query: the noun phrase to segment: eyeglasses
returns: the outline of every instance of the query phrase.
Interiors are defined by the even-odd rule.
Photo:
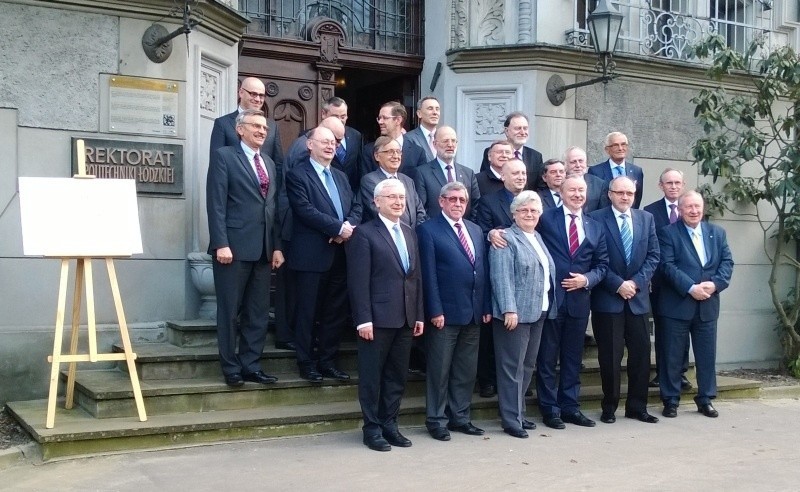
[[[467,198],[466,198],[462,196],[450,196],[446,197],[441,197],[443,198],[449,202],[449,203],[454,204],[458,203],[465,204],[467,203]]]
[[[323,146],[335,146],[340,142],[336,140],[327,140],[313,139],[313,138],[309,140],[311,140],[315,141],[319,143]]]
[[[402,155],[402,150],[394,149],[390,149],[386,150],[382,150],[377,152],[380,154],[386,154],[390,156],[398,156]]]
[[[441,140],[435,139],[435,143],[437,143],[447,145],[457,144],[459,140],[455,139],[443,139]]]
[[[247,90],[248,89],[240,88],[252,97],[252,98],[259,99],[265,99],[266,95],[265,93],[260,93]]]
[[[531,214],[538,215],[542,213],[542,210],[540,209],[520,208],[516,208],[516,213],[523,215]]]
[[[389,116],[379,115],[376,119],[376,121],[380,122],[386,120],[397,118],[397,116]]]
[[[247,125],[256,130],[268,131],[269,130],[268,126],[250,122],[243,122],[244,125]]]
[[[613,193],[618,196],[633,197],[635,194],[635,192],[628,191],[624,191],[608,190],[612,193]]]
[[[388,199],[391,201],[399,201],[397,200],[403,201],[406,199],[406,195],[396,194],[391,194],[389,195],[379,195],[380,197]]]
[[[610,144],[605,148],[626,148],[628,147],[628,143],[626,142],[624,143],[618,143]]]

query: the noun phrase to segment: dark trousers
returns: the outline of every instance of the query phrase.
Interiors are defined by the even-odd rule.
[[[358,388],[359,401],[362,411],[364,423],[362,428],[365,436],[381,435],[383,431],[392,432],[397,430],[397,419],[406,382],[413,329],[407,327],[401,328],[373,328],[374,340],[368,341],[360,337],[357,342],[359,379]]]
[[[654,339],[656,362],[656,379],[658,379],[663,364],[666,359],[666,355],[664,353],[664,330],[661,317],[657,316],[654,316]],[[683,375],[688,371],[689,361],[689,348],[688,337],[687,342],[683,352],[683,361],[681,367],[681,374]]]
[[[300,369],[305,370],[317,367],[323,369],[335,366],[341,334],[347,315],[346,263],[343,248],[337,248],[332,268],[325,272],[317,272],[293,271],[294,277],[296,297],[294,320],[297,362]]]
[[[497,381],[498,402],[501,424],[504,429],[514,429],[521,430],[526,409],[525,394],[530,385],[540,349],[540,343],[545,320],[544,315],[536,323],[519,323],[513,331],[506,329],[502,320],[493,318],[492,325],[494,332],[494,341]]]
[[[214,259],[212,265],[217,301],[217,332],[220,362],[223,374],[227,376],[235,374],[249,374],[262,370],[260,360],[266,337],[268,320],[271,265],[265,254],[259,261],[233,261],[225,266]]]
[[[290,271],[286,265],[281,268],[277,269],[275,277],[276,281],[274,301],[275,305],[275,338],[276,342],[289,342],[294,341],[293,320],[295,303],[294,280],[294,272]],[[288,248],[284,240],[284,257]]]
[[[425,336],[427,361],[426,384],[426,427],[430,430],[450,424],[459,426],[470,422],[470,413],[471,399],[476,377],[478,355],[479,333],[480,327],[476,325],[466,325],[460,326],[446,325],[441,329],[431,326],[426,327]]]
[[[478,383],[481,388],[491,385],[495,387],[497,383],[496,372],[495,353],[492,323],[482,323],[480,327],[480,335],[478,355],[478,360],[477,377]]]
[[[543,330],[538,359],[536,381],[537,396],[541,413],[545,417],[559,416],[563,414],[572,414],[579,411],[580,374],[584,345],[584,339],[589,317],[577,318],[570,316],[562,309],[555,320],[546,320]],[[556,370],[560,361],[560,372],[557,379]]]
[[[631,312],[626,301],[623,313],[592,313],[593,332],[598,348],[598,357],[603,395],[601,405],[603,413],[614,413],[618,407],[620,397],[621,375],[621,363],[626,347],[628,352],[627,361],[628,393],[624,410],[637,412],[646,410],[648,394],[650,361],[650,343],[646,315],[636,315]]]
[[[695,401],[700,404],[708,403],[716,397],[717,391],[715,367],[717,320],[709,321],[703,321],[699,317],[699,306],[692,320],[680,320],[666,317],[662,317],[665,363],[659,375],[659,382],[661,397],[664,404],[679,404],[681,392],[680,379],[684,348],[688,342],[690,336],[695,359],[698,387],[698,391]]]

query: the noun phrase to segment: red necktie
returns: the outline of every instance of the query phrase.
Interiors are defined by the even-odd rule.
[[[577,229],[576,222],[577,215],[569,214],[571,220],[569,226],[568,236],[569,240],[569,251],[571,256],[574,256],[579,246],[578,233]]]
[[[475,262],[475,259],[464,234],[463,235],[462,227],[461,223],[455,223],[454,225],[456,228],[458,238],[469,259],[471,264],[474,266]]]
[[[258,152],[254,156],[254,162],[259,181],[260,188],[260,192],[262,197],[266,197],[270,182],[270,180],[262,164]]]

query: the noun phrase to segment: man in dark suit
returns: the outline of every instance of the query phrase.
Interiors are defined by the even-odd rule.
[[[429,218],[439,215],[441,211],[439,204],[439,195],[442,187],[449,182],[458,181],[465,185],[469,192],[471,202],[467,212],[467,217],[473,217],[478,200],[481,196],[474,173],[471,169],[455,162],[455,158],[458,142],[455,130],[451,127],[443,126],[436,130],[434,142],[437,150],[437,158],[417,169],[416,177],[414,177],[418,195],[420,196]]]
[[[541,153],[534,149],[525,145],[529,137],[529,121],[526,115],[521,112],[513,112],[506,117],[504,124],[504,132],[507,139],[513,146],[513,157],[521,160],[526,164],[527,170],[527,174],[530,179],[526,189],[537,190],[543,188],[544,184],[541,179],[543,168],[543,158]],[[484,152],[480,170],[483,171],[489,168],[488,149],[487,147]]]
[[[403,105],[395,101],[386,103],[380,108],[377,120],[381,135],[389,137],[398,141],[403,149],[400,172],[415,180],[417,167],[424,165],[427,161],[424,149],[403,136],[404,123],[407,119],[407,111]],[[361,172],[362,176],[377,169],[378,165],[374,158],[374,142],[365,145],[362,154],[362,163]]]
[[[545,426],[557,429],[565,429],[565,422],[581,426],[592,427],[596,424],[581,413],[578,399],[580,388],[580,374],[585,334],[589,318],[591,290],[604,279],[608,266],[608,256],[605,236],[599,223],[584,214],[582,208],[586,198],[586,183],[581,177],[569,176],[562,183],[561,194],[563,206],[547,210],[542,215],[537,227],[555,263],[557,283],[555,293],[556,320],[546,320],[543,331],[537,364],[536,386],[539,405]],[[560,364],[560,371],[557,379],[556,366]]]
[[[490,167],[476,174],[476,178],[481,196],[487,195],[503,189],[502,170],[505,163],[511,158],[513,158],[513,148],[507,140],[496,140],[489,146],[488,155]]]
[[[436,153],[433,141],[434,134],[440,119],[440,103],[434,96],[427,96],[418,101],[416,113],[419,121],[418,127],[406,133],[404,137],[424,150],[426,157],[426,162],[432,160],[436,157]]]
[[[561,206],[562,202],[560,195],[560,188],[566,176],[566,170],[564,162],[558,159],[550,159],[544,163],[544,169],[542,178],[548,188],[538,191],[542,201],[544,210]]]
[[[336,161],[348,177],[352,189],[356,190],[360,184],[363,141],[362,134],[354,128],[347,126],[348,114],[348,107],[346,103],[342,98],[334,96],[325,101],[322,107],[321,114],[321,120],[331,117],[336,117],[345,125],[344,136],[336,150]]]
[[[276,198],[280,187],[280,178],[271,159],[260,152],[268,131],[266,119],[260,110],[245,110],[237,117],[236,130],[242,140],[234,146],[224,146],[212,152],[208,171],[206,192],[210,242],[208,252],[213,258],[214,283],[217,296],[217,330],[220,362],[226,385],[239,388],[246,380],[268,385],[278,379],[263,372],[260,361],[267,333],[271,268],[278,268],[284,263],[280,240],[275,223]]]
[[[359,400],[363,416],[363,443],[373,451],[390,451],[392,446],[408,447],[413,444],[399,432],[397,421],[406,381],[412,337],[423,334],[423,308],[419,253],[415,231],[399,221],[405,207],[405,188],[399,180],[384,180],[377,184],[373,195],[379,212],[378,218],[359,226],[347,244],[349,293],[354,323],[358,331]]]
[[[626,156],[628,152],[628,139],[622,132],[612,132],[607,135],[604,141],[604,147],[606,152],[609,156],[608,160],[594,165],[589,168],[588,173],[599,177],[608,183],[614,178],[620,176],[628,176],[636,185],[636,197],[634,201],[634,208],[639,208],[642,199],[644,178],[642,168],[630,162],[626,162]]]
[[[683,173],[677,170],[666,168],[659,178],[659,188],[662,190],[664,197],[644,207],[645,211],[650,212],[654,218],[657,234],[666,226],[679,220],[679,214],[677,202],[684,189],[685,184]],[[654,316],[656,371],[655,375],[650,382],[650,387],[659,387],[659,369],[665,356],[660,352],[663,345],[662,339],[663,331],[660,317]],[[652,311],[656,312],[661,279],[661,273],[657,270],[653,276],[651,283],[650,299]],[[692,384],[685,375],[688,370],[689,356],[689,345],[686,344],[684,362],[681,374],[681,389],[686,390],[693,388]]]
[[[730,282],[733,269],[733,262],[724,229],[704,221],[704,202],[702,196],[693,190],[681,195],[678,203],[681,220],[665,227],[659,237],[662,259],[660,267],[663,276],[659,292],[656,315],[661,317],[664,362],[659,375],[661,399],[664,404],[663,416],[676,417],[681,394],[680,377],[685,347],[690,336],[695,357],[698,387],[698,392],[694,400],[700,413],[708,417],[717,417],[718,413],[711,403],[717,392],[715,367],[717,322],[720,310],[720,292],[727,288]]]
[[[470,413],[471,397],[475,383],[481,322],[488,323],[491,319],[487,280],[487,257],[482,231],[477,225],[463,218],[468,202],[468,192],[462,183],[455,181],[442,186],[439,201],[442,213],[417,228],[419,242],[426,317],[431,326],[426,330],[427,377],[426,382],[426,426],[433,439],[444,441],[450,440],[449,430],[470,435],[483,435],[484,431],[471,424]]]
[[[362,223],[376,218],[378,213],[373,197],[375,186],[381,181],[388,179],[398,179],[404,184],[406,191],[406,207],[400,219],[403,223],[413,228],[425,221],[427,217],[425,210],[415,188],[413,180],[398,171],[402,153],[398,142],[388,137],[382,136],[376,140],[374,148],[375,158],[379,165],[379,169],[362,177],[357,199],[361,203]]]
[[[353,195],[345,173],[330,167],[335,152],[336,141],[332,132],[327,128],[317,127],[308,138],[309,160],[291,169],[286,178],[287,193],[293,219],[292,234],[289,248],[288,265],[293,271],[297,295],[294,318],[296,351],[300,377],[312,382],[320,382],[323,376],[338,379],[348,379],[349,375],[337,368],[336,363],[340,337],[346,317],[346,264],[343,243],[349,239],[360,218],[358,207],[353,205]]]
[[[650,343],[647,319],[650,310],[649,295],[649,283],[659,261],[659,249],[653,217],[647,212],[631,208],[635,194],[635,185],[628,177],[622,176],[611,180],[609,194],[612,206],[591,213],[590,217],[600,223],[607,241],[609,264],[606,275],[602,282],[591,291],[592,326],[598,349],[598,356],[603,394],[601,422],[612,424],[616,421],[615,414],[620,398],[621,364],[626,348],[628,387],[625,408],[625,417],[648,423],[657,423],[658,419],[647,412],[648,386],[650,363]]]
[[[565,162],[567,175],[575,175],[582,176],[587,185],[586,196],[586,201],[583,207],[583,211],[587,213],[610,206],[610,201],[608,197],[608,187],[609,181],[587,173],[587,157],[585,151],[579,147],[569,147],[565,153]]]
[[[266,97],[265,86],[260,79],[253,77],[246,77],[241,83],[238,91],[239,107],[233,112],[215,119],[210,140],[210,154],[220,147],[239,145],[239,138],[236,127],[236,117],[245,109],[261,110]],[[276,122],[272,118],[267,118],[268,133],[262,148],[262,153],[271,158],[275,164],[277,175],[282,176],[286,173],[283,170],[284,157],[280,142],[280,136]]]

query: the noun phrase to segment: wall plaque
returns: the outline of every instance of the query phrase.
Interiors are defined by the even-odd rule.
[[[179,135],[179,100],[180,84],[174,81],[136,77],[114,75],[107,78],[107,131],[112,132],[167,136],[174,137]]]
[[[184,186],[183,169],[183,147],[179,145],[158,143],[72,137],[72,173],[77,174],[77,150],[76,141],[81,138],[85,141],[86,173],[101,179],[132,179],[136,181],[136,189],[138,193],[159,194],[182,194]]]

